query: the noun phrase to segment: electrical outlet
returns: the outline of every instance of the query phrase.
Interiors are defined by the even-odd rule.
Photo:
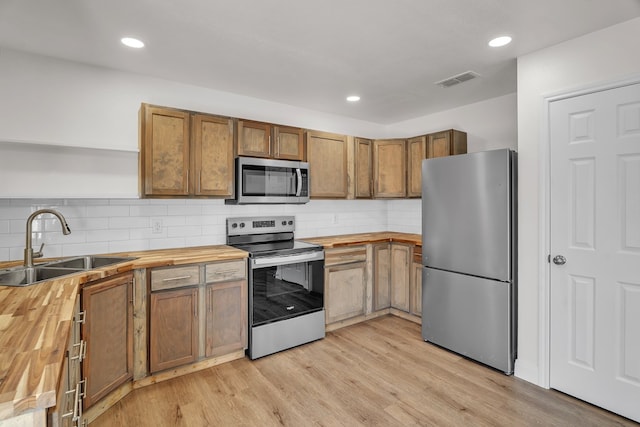
[[[152,219],[151,223],[152,229],[152,233],[157,234],[163,233],[162,232],[162,220],[158,218],[154,218],[156,219]]]

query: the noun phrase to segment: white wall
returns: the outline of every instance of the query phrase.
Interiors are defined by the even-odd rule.
[[[543,269],[545,248],[540,248],[541,228],[541,203],[544,199],[541,186],[541,171],[545,161],[541,156],[541,144],[548,144],[548,139],[544,134],[543,101],[545,97],[627,78],[640,72],[640,17],[630,21],[518,58],[518,121],[519,183],[519,356],[516,366],[516,375],[538,384],[544,384],[544,373],[546,361],[540,354],[540,307],[545,304],[540,295],[545,279],[540,273]]]
[[[445,129],[457,129],[467,132],[468,152],[484,151],[493,149],[506,148],[517,149],[517,97],[515,93],[453,109],[389,125],[386,132],[391,136],[400,137],[408,137],[435,132]]]

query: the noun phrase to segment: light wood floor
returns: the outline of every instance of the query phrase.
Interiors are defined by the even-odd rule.
[[[635,423],[557,392],[543,389],[512,376],[508,376],[463,358],[425,342],[421,338],[419,325],[394,316],[386,316],[328,333],[325,339],[254,361],[241,359],[199,372],[136,390],[94,421],[91,427],[110,426],[392,426],[630,426]]]

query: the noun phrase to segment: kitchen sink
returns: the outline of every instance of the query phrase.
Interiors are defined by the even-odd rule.
[[[93,255],[83,256],[64,259],[59,261],[55,261],[47,264],[47,267],[70,268],[85,270],[90,270],[136,259],[135,257],[97,256]]]
[[[32,267],[25,267],[23,266],[0,270],[0,286],[14,286],[19,287],[31,285],[43,281],[79,272],[103,267],[136,259],[135,257],[126,257],[104,256],[88,255],[90,256],[81,256],[63,259],[42,264]]]
[[[5,286],[18,286],[16,287],[27,286],[39,282],[75,273],[84,270],[75,268],[64,268],[44,266],[39,266],[35,267],[21,267],[0,271],[0,285]]]

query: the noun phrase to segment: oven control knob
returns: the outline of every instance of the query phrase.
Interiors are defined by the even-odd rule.
[[[286,221],[282,221],[282,225],[284,226],[288,223]]]
[[[235,229],[236,228],[238,227],[237,223],[232,223],[231,227]]]
[[[241,227],[239,228],[244,228],[245,227],[245,223],[241,222],[239,226]]]
[[[288,224],[291,225],[293,225],[293,221],[291,220],[289,220]]]

